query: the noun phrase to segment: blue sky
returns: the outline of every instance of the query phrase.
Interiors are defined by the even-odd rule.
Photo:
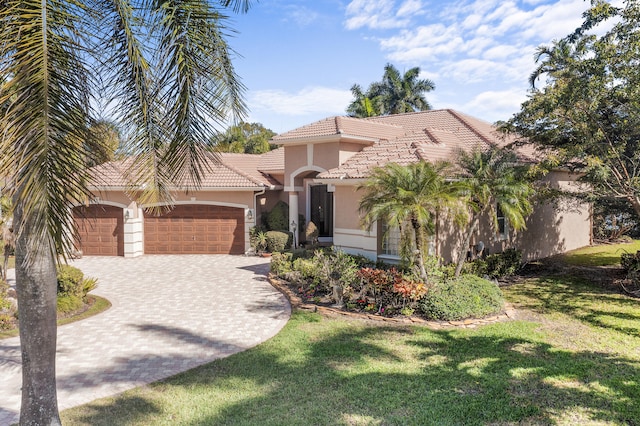
[[[334,115],[343,115],[352,97],[349,89],[355,82],[366,88],[371,82],[381,80],[385,63],[391,63],[402,72],[416,66],[421,67],[421,76],[435,81],[436,89],[426,95],[433,108],[452,108],[491,122],[508,119],[526,98],[529,74],[535,69],[534,54],[537,46],[565,36],[581,24],[583,11],[588,8],[590,2],[581,0],[525,0],[513,1],[491,0],[299,0],[295,1],[261,0],[246,14],[234,16],[230,26],[239,32],[228,40],[241,57],[233,59],[236,69],[247,89],[246,98],[250,112],[247,121],[258,122],[279,133]]]

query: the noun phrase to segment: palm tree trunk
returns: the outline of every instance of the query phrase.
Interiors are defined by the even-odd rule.
[[[423,237],[420,223],[416,220],[412,220],[412,225],[414,232],[416,247],[416,260],[418,265],[420,276],[424,283],[428,285],[428,277],[424,263],[423,252],[423,248],[424,246],[422,238]]]
[[[460,275],[463,266],[466,259],[467,250],[469,249],[470,242],[473,235],[479,224],[480,214],[475,214],[471,224],[467,231],[465,238],[459,252],[457,263],[454,276],[457,277]]]
[[[20,417],[20,425],[60,425],[57,401],[55,366],[57,328],[56,321],[56,292],[57,288],[56,267],[51,242],[34,241],[35,237],[32,233],[31,218],[23,216],[21,205],[17,201],[14,213],[15,230],[18,236],[15,247],[16,261],[16,282],[19,311],[19,325],[22,359],[22,399]]]

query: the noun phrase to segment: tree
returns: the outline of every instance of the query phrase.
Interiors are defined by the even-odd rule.
[[[469,152],[460,152],[458,162],[462,172],[461,182],[467,195],[465,199],[471,214],[459,255],[455,272],[455,276],[459,276],[466,258],[466,254],[473,235],[477,230],[482,217],[488,215],[491,219],[494,230],[498,230],[497,215],[497,207],[501,210],[511,227],[515,230],[524,229],[526,216],[531,213],[532,209],[530,200],[534,193],[533,186],[528,182],[525,166],[518,166],[518,160],[516,154],[510,150],[495,148],[490,148],[485,151],[476,150]]]
[[[593,0],[590,9],[585,12],[583,24],[573,33],[549,46],[538,48],[537,60],[541,63],[529,79],[533,83],[546,75],[545,85],[541,88],[532,87],[529,98],[509,121],[501,126],[503,130],[520,135],[523,143],[533,143],[548,151],[553,162],[584,173],[583,180],[590,183],[593,191],[599,196],[607,196],[625,200],[640,215],[640,4],[635,1],[625,2],[624,8],[617,8],[602,0]],[[611,29],[598,36],[591,31],[607,20],[615,20]]]
[[[119,130],[117,124],[112,121],[104,119],[99,119],[90,124],[87,130],[87,138],[85,144],[84,150],[88,152],[87,161],[88,168],[116,159],[116,153],[120,147],[121,143],[121,135]]]
[[[277,134],[269,129],[264,127],[261,123],[250,123],[242,122],[232,126],[223,133],[216,133],[211,139],[211,145],[214,150],[220,152],[230,152],[254,154],[259,154],[267,152],[275,148],[275,145],[270,145],[269,140]]]
[[[225,17],[221,13],[222,8],[247,11],[249,1],[221,0],[214,5],[206,0],[143,2],[132,0],[103,0],[42,2],[5,0],[0,9],[0,104],[3,108],[0,124],[3,134],[0,144],[0,174],[7,179],[7,188],[13,200],[17,284],[23,379],[20,425],[59,425],[55,375],[56,323],[56,265],[67,258],[74,248],[71,206],[86,201],[91,195],[86,186],[88,160],[96,160],[95,151],[87,150],[88,128],[92,121],[92,97],[104,95],[126,137],[128,151],[136,154],[131,174],[141,189],[139,201],[144,205],[171,200],[171,182],[186,182],[194,188],[199,184],[208,152],[203,142],[212,131],[212,122],[225,123],[230,114],[241,115],[244,111],[241,94],[243,89],[231,64],[230,51],[225,41]]]
[[[0,278],[6,281],[9,260],[11,253],[14,248],[15,242],[12,219],[11,216],[12,205],[10,197],[4,195],[0,195],[0,237],[2,241],[3,262],[0,275]]]
[[[456,213],[455,217],[460,220],[459,188],[456,183],[446,179],[450,164],[442,162],[433,164],[425,161],[420,161],[406,166],[390,163],[383,167],[374,169],[369,179],[357,189],[365,191],[359,205],[363,225],[369,229],[376,221],[382,221],[393,227],[400,229],[402,247],[415,247],[410,256],[405,249],[402,253],[404,258],[417,265],[420,277],[427,284],[428,278],[424,262],[424,255],[426,248],[426,235],[434,235],[436,222],[439,213],[449,209]]]
[[[354,99],[347,109],[349,115],[357,117],[366,117],[380,115],[386,115],[428,110],[432,108],[423,94],[435,90],[435,84],[429,79],[419,79],[420,67],[415,67],[410,69],[402,75],[392,64],[386,64],[382,81],[372,83],[365,94],[357,83],[351,89]]]

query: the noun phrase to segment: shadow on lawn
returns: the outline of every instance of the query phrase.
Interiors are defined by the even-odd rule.
[[[115,413],[120,424],[159,422],[159,418],[147,414],[167,413],[171,410],[152,395],[154,389],[160,389],[160,393],[173,387],[202,389],[210,395],[199,395],[198,416],[174,420],[181,424],[259,424],[263,425],[298,424],[493,424],[516,423],[555,424],[560,418],[565,421],[612,422],[631,424],[640,417],[639,363],[635,360],[598,352],[571,352],[560,350],[538,340],[535,335],[535,324],[522,322],[489,326],[481,330],[434,331],[411,327],[383,327],[344,322],[328,332],[318,331],[324,320],[309,314],[297,314],[287,327],[287,339],[276,338],[261,347],[212,363],[150,387],[148,399],[139,392],[130,396],[126,394],[109,403],[91,403],[77,419],[91,425],[112,424]],[[247,395],[239,399],[225,399],[225,392]],[[224,400],[223,405],[207,406],[206,400]],[[404,351],[395,352],[396,345],[403,345]],[[301,351],[302,355],[292,356],[291,351]]]
[[[574,318],[600,328],[617,331],[640,338],[640,330],[637,325],[640,318],[640,299],[632,298],[602,287],[593,284],[583,278],[578,278],[566,275],[541,277],[526,284],[513,286],[508,289],[510,296],[517,307],[543,313],[557,312],[566,314]],[[623,321],[636,322],[630,326],[623,325]]]

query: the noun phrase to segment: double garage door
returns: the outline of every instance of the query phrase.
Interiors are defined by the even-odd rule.
[[[144,254],[243,254],[245,249],[244,232],[244,212],[241,208],[201,205],[178,205],[171,211],[160,216],[145,214],[144,221]],[[84,255],[101,255],[124,256],[123,209],[116,207],[101,205],[93,205],[88,207],[77,207],[74,211],[74,216],[79,232],[78,245]]]
[[[245,246],[244,237],[244,209],[217,206],[201,205],[178,205],[171,211],[161,216],[155,216],[145,213],[144,224],[144,254],[243,254]]]

